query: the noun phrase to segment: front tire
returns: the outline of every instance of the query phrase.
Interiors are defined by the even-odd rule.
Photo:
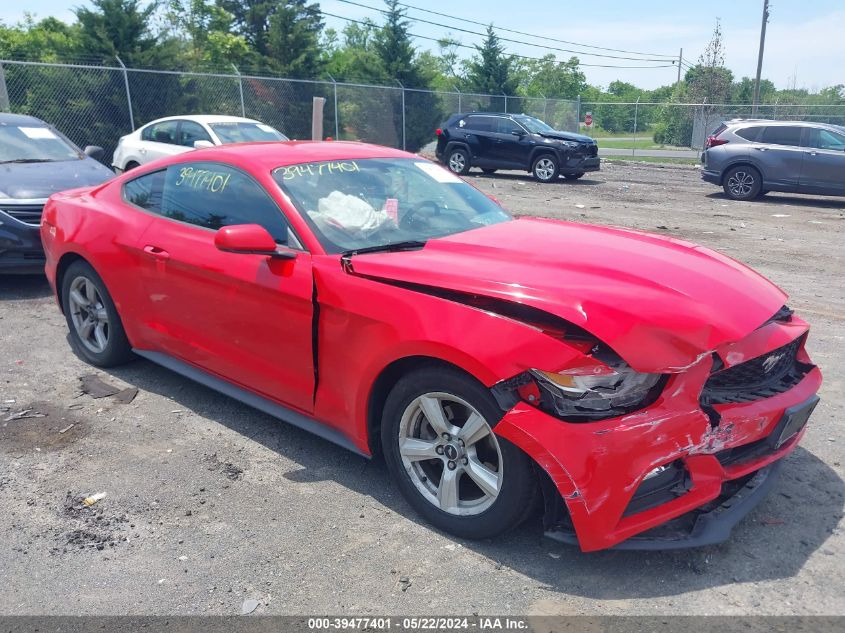
[[[468,152],[461,148],[454,148],[449,152],[447,160],[447,166],[452,172],[460,175],[464,175],[468,173],[470,168],[470,158]]]
[[[559,165],[557,160],[552,154],[542,154],[536,158],[532,166],[532,173],[537,181],[545,183],[551,182],[557,179],[559,174]]]
[[[101,367],[111,367],[125,363],[133,358],[130,346],[115,306],[103,281],[90,264],[80,259],[71,264],[65,272],[62,283],[62,304],[70,332],[70,341],[77,354],[91,364]]]
[[[415,371],[400,379],[389,394],[383,411],[382,442],[388,469],[406,500],[435,527],[462,538],[478,539],[494,537],[518,526],[528,515],[534,504],[537,486],[530,459],[516,446],[494,434],[491,427],[503,414],[487,388],[458,370],[430,367]]]
[[[762,188],[762,178],[760,173],[756,168],[749,166],[742,165],[728,169],[723,178],[723,188],[726,195],[733,200],[745,201],[755,199],[761,194]]]

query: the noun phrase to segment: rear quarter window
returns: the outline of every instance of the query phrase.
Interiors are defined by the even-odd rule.
[[[127,182],[123,186],[123,198],[129,203],[149,211],[160,214],[162,207],[162,196],[165,171],[161,170],[141,176]]]
[[[758,141],[761,132],[763,128],[759,126],[751,126],[753,127],[748,127],[737,130],[734,133],[738,136],[752,142]]]

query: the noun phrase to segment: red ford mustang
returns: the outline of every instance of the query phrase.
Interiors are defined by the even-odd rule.
[[[437,527],[465,538],[492,537],[518,525],[543,500],[546,535],[590,551],[609,547],[664,548],[719,543],[772,485],[780,460],[797,446],[814,405],[822,377],[804,349],[808,325],[791,312],[780,289],[736,261],[696,245],[636,231],[533,218],[512,219],[497,203],[434,163],[400,151],[362,144],[334,142],[246,144],[199,150],[146,165],[100,186],[53,195],[43,213],[42,236],[47,255],[46,271],[68,323],[75,350],[90,363],[107,368],[137,354],[361,454],[383,453],[396,483],[412,506]]]

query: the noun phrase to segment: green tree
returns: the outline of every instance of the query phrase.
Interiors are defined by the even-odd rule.
[[[478,54],[468,63],[466,85],[470,91],[497,95],[504,94],[509,96],[516,94],[517,80],[512,74],[513,59],[506,55],[503,47],[491,24],[487,29],[487,37],[481,46],[476,46]]]
[[[293,78],[315,78],[322,73],[322,63],[319,45],[319,41],[323,25],[321,13],[317,4],[307,4],[305,0],[288,0],[278,3],[277,10],[269,17],[269,27],[267,31],[267,53],[273,69],[283,76]]]
[[[74,9],[81,31],[81,42],[83,50],[88,54],[101,58],[104,62],[112,63],[117,55],[127,66],[144,67],[173,65],[178,53],[175,40],[151,31],[150,24],[158,6],[155,1],[143,5],[141,0],[91,0],[92,8],[81,7]]]

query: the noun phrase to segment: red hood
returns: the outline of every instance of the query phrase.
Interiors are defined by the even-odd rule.
[[[524,218],[429,241],[423,250],[355,256],[352,263],[356,274],[483,295],[523,303],[558,316],[587,330],[609,345],[638,371],[663,372],[680,370],[724,343],[741,340],[771,317],[785,302],[786,294],[762,276],[730,258],[692,243],[627,229],[585,225],[547,219]]]

